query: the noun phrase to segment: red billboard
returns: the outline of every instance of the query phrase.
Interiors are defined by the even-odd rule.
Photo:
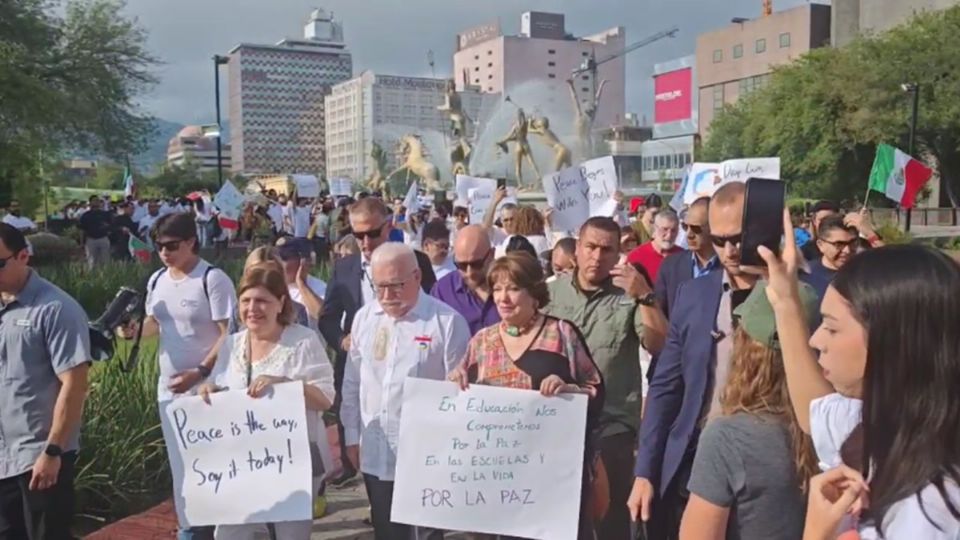
[[[656,76],[654,80],[655,99],[654,124],[662,124],[692,119],[693,113],[693,69],[688,67]]]

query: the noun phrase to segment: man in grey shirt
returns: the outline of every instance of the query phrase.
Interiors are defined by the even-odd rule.
[[[83,404],[88,386],[87,378],[90,361],[88,318],[79,304],[56,286],[42,278],[28,266],[29,257],[25,237],[19,230],[3,222],[0,226],[0,538],[58,540],[71,538],[70,527],[73,514],[73,479]]]

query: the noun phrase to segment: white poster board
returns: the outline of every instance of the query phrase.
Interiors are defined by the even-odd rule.
[[[328,182],[330,186],[330,194],[333,196],[340,196],[347,197],[352,196],[352,181],[347,178],[330,178]]]
[[[612,155],[586,161],[577,166],[569,167],[543,177],[543,187],[548,205],[553,209],[551,229],[574,235],[588,218],[598,216],[611,217],[615,215],[618,204],[615,199],[615,194],[618,190],[618,180],[614,161]]]
[[[576,540],[579,521],[587,398],[579,393],[547,398],[534,391],[474,385],[462,392],[454,383],[413,378],[405,380],[391,521],[447,530],[506,535],[533,539]]]
[[[752,177],[770,179],[780,179],[780,158],[745,158],[724,161],[720,163],[694,163],[691,167],[684,192],[683,200],[684,204],[690,204],[699,198],[712,196],[717,189],[730,182],[743,182]]]
[[[469,224],[481,224],[497,189],[497,179],[456,175],[456,188],[457,198],[454,206],[464,206],[469,209]],[[506,197],[497,205],[497,213],[504,204],[518,204],[516,188],[512,187],[506,187]]]
[[[420,206],[420,201],[418,197],[418,181],[412,181],[404,199],[403,204],[408,214],[413,214],[419,212]]]
[[[616,214],[617,203],[614,196],[619,189],[619,185],[614,158],[609,156],[589,160],[581,163],[580,168],[589,188],[590,217],[599,216],[612,217]]]
[[[274,385],[271,394],[258,399],[248,397],[245,389],[211,394],[211,404],[207,404],[199,397],[185,397],[161,403],[161,423],[173,477],[175,504],[179,522],[182,527],[223,524],[277,522],[312,519],[312,471],[302,381]]]
[[[246,200],[242,193],[236,188],[230,180],[225,180],[222,186],[213,199],[212,203],[218,208],[222,216],[235,221],[239,219],[244,204]]]
[[[320,184],[316,176],[310,175],[303,175],[295,174],[290,177],[293,182],[297,193],[297,197],[302,198],[314,198],[319,196],[320,192]]]

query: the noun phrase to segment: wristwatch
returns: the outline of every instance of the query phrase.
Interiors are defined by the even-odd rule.
[[[211,373],[211,369],[202,364],[201,364],[195,369],[201,374],[202,378],[207,378]]]
[[[642,296],[637,300],[640,305],[650,307],[654,306],[656,303],[656,297],[655,293],[651,292]]]
[[[60,457],[63,453],[62,448],[55,444],[50,443],[45,448],[44,452],[47,456],[54,457]]]

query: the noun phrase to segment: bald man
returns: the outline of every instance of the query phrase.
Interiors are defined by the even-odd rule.
[[[756,276],[742,272],[740,265],[741,226],[744,203],[745,186],[742,182],[723,185],[715,194],[708,204],[709,238],[717,251],[722,270],[686,282],[679,286],[670,314],[670,325],[667,342],[654,367],[639,437],[634,485],[628,504],[632,516],[647,522],[648,537],[653,540],[677,537],[681,518],[688,502],[701,510],[712,503],[689,493],[687,489],[700,432],[708,418],[719,414],[719,397],[726,383],[733,346],[734,325],[733,310],[747,298],[756,281]]]
[[[486,229],[478,225],[469,225],[459,230],[454,244],[453,253],[454,264],[457,270],[447,275],[438,281],[431,291],[431,295],[450,306],[465,318],[469,326],[471,336],[475,335],[479,330],[500,322],[499,314],[494,304],[492,295],[486,279],[487,271],[494,258],[494,252]]]

